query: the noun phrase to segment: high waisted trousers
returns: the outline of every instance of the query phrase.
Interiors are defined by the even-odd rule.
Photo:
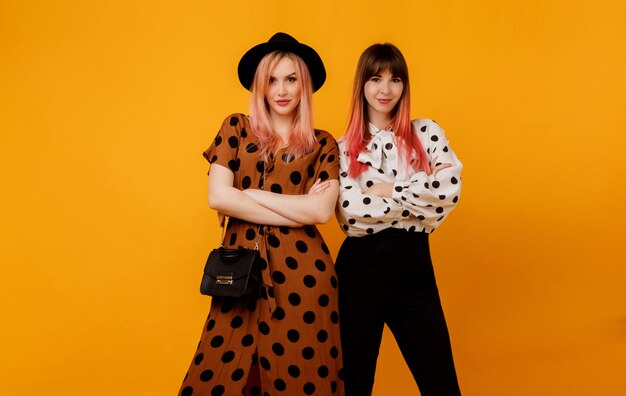
[[[458,396],[460,392],[454,365],[449,336],[439,296],[429,251],[428,234],[390,228],[375,234],[362,237],[349,237],[344,241],[336,261],[336,270],[339,281],[339,304],[341,337],[343,352],[346,396],[370,396],[372,391],[377,360],[384,324],[388,325],[419,388],[422,396]]]

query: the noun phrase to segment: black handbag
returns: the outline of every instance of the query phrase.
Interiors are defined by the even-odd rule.
[[[261,258],[258,249],[261,226],[259,225],[254,249],[248,249],[241,247],[234,249],[228,249],[223,246],[225,228],[222,224],[222,234],[220,247],[211,251],[206,262],[200,288],[201,294],[217,297],[226,297],[240,299],[255,299],[260,296],[262,280]],[[265,162],[263,168],[263,189],[265,185]]]
[[[205,266],[200,289],[202,294],[214,297],[227,297],[243,299],[252,299],[257,298],[260,294],[261,284],[262,278],[261,273],[260,256],[258,250],[241,248],[235,249],[227,249],[222,246],[212,250],[207,259]]]

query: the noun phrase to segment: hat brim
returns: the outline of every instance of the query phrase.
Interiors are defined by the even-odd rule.
[[[245,53],[241,59],[238,66],[238,74],[240,82],[247,90],[251,89],[252,84],[257,67],[264,56],[274,51],[283,51],[293,53],[303,59],[308,68],[311,77],[313,88],[313,92],[317,91],[324,83],[326,79],[326,73],[324,65],[321,58],[314,49],[304,44],[297,42],[289,42],[277,41],[275,42],[269,42],[258,44]]]

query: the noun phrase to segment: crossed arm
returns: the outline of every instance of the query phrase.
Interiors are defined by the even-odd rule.
[[[392,198],[393,194],[394,183],[376,183],[362,191],[364,194],[375,195],[383,197]],[[435,175],[440,171],[447,168],[451,167],[453,165],[450,163],[437,163],[437,165],[431,169],[431,175]],[[438,157],[435,157],[432,162],[436,163]]]
[[[338,184],[337,180],[316,181],[307,194],[299,195],[291,195],[281,194],[255,189],[240,190],[233,187],[234,175],[231,170],[218,164],[213,164],[209,176],[208,198],[209,206],[220,214],[234,217],[254,223],[276,226],[284,226],[297,227],[307,224],[316,224],[328,222],[333,215],[338,193]]]

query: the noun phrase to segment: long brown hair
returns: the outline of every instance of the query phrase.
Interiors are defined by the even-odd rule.
[[[393,76],[401,79],[404,87],[402,95],[392,112],[391,126],[398,141],[399,149],[399,154],[405,158],[407,168],[420,169],[430,173],[430,169],[426,154],[416,134],[410,118],[410,87],[408,69],[405,59],[397,47],[389,43],[371,45],[362,54],[358,62],[354,81],[352,98],[350,110],[350,118],[344,140],[346,144],[349,166],[348,174],[352,177],[357,177],[367,169],[367,165],[357,161],[358,156],[365,148],[370,139],[368,124],[369,120],[364,92],[365,83],[373,76],[388,70]],[[416,160],[411,162],[413,154]]]

